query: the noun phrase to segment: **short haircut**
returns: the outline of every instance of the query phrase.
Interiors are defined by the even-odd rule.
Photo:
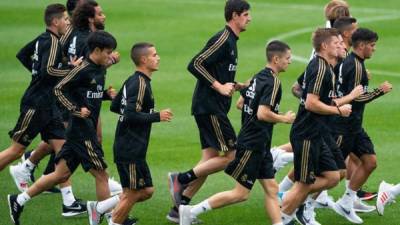
[[[232,18],[233,13],[235,13],[235,12],[239,15],[243,13],[244,11],[248,11],[250,9],[250,5],[247,1],[243,0],[228,0],[226,1],[225,10],[225,19],[227,22],[231,20]]]
[[[77,8],[74,11],[72,17],[72,23],[74,28],[83,29],[89,29],[89,18],[94,18],[96,13],[95,7],[98,7],[98,3],[97,2],[92,0],[89,0],[82,4],[79,4]]]
[[[352,38],[352,40],[353,48],[356,48],[361,42],[368,43],[374,42],[378,41],[379,38],[377,33],[373,31],[366,28],[359,28],[353,33]]]
[[[66,8],[64,5],[60,4],[51,4],[46,7],[44,15],[44,19],[46,26],[50,26],[54,18],[58,18],[57,19],[61,18],[66,10]]]
[[[344,32],[345,31],[350,28],[352,24],[357,22],[357,20],[355,18],[351,17],[343,17],[336,20],[333,25],[333,28],[335,28],[340,32],[338,33],[343,34]]]
[[[274,56],[278,55],[279,57],[291,48],[285,43],[281,41],[275,40],[267,44],[266,50],[266,54],[268,62],[271,62]]]
[[[101,50],[107,49],[111,49],[113,50],[117,47],[117,43],[115,38],[109,33],[104,31],[97,31],[90,33],[89,37],[88,35],[87,43],[89,50],[91,53],[97,48],[99,48]]]
[[[150,43],[146,42],[142,42],[134,44],[131,50],[131,58],[135,65],[138,66],[141,64],[140,59],[143,55],[144,56],[148,54],[148,48],[154,47],[154,45]]]
[[[312,38],[312,40],[313,46],[316,52],[320,52],[322,43],[326,43],[330,41],[333,36],[339,36],[339,32],[334,28],[319,28],[313,33]]]
[[[349,6],[348,3],[342,0],[331,0],[330,2],[325,5],[324,11],[326,19],[331,21],[337,19],[337,17],[335,17],[335,11],[334,9],[339,6],[343,6],[347,8],[348,10]]]

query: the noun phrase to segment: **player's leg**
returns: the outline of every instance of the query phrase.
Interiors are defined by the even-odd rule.
[[[281,217],[279,203],[277,195],[278,191],[278,185],[275,179],[262,179],[258,181],[261,183],[261,184],[264,190],[265,196],[265,208],[267,215],[269,215],[272,224],[277,224],[281,222]]]
[[[197,165],[192,169],[182,173],[169,173],[169,183],[170,193],[175,206],[178,207],[181,203],[182,192],[184,188],[199,177],[204,177],[208,175],[219,171],[225,168],[228,163],[233,159],[235,154],[233,149],[236,138],[233,127],[226,115],[205,115],[201,116],[194,116],[200,132],[200,137],[202,149],[208,151],[204,155],[211,158]],[[192,189],[192,195],[198,190],[203,182],[198,182],[196,187]],[[218,154],[216,150],[223,152],[223,154]]]
[[[128,217],[129,213],[136,202],[143,201],[150,199],[152,196],[154,192],[154,188],[152,187],[148,187],[143,189],[137,190],[125,188],[123,188],[123,193],[121,194],[120,201],[116,207],[114,208],[112,218],[112,223],[117,224],[123,224],[126,220]]]

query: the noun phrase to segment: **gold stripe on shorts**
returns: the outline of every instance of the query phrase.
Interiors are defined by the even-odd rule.
[[[218,119],[215,115],[212,115],[210,116],[213,127],[219,143],[220,145],[221,150],[225,152],[229,150],[225,142],[224,137],[219,124]]]
[[[94,151],[91,141],[87,140],[86,142],[85,140],[85,144],[92,162],[95,166],[97,170],[103,170],[103,166],[102,166],[101,162],[98,157]]]
[[[247,163],[252,153],[252,151],[246,150],[241,159],[238,165],[234,171],[233,170],[232,177],[235,179],[237,179],[239,175],[240,175],[243,170],[244,167]]]
[[[35,112],[35,110],[33,109],[29,109],[26,113],[24,118],[21,124],[20,130],[19,130],[16,132],[14,134],[12,138],[15,141],[20,141],[18,140],[22,137],[21,136],[25,131],[29,125],[32,118]]]
[[[303,145],[302,159],[301,164],[301,174],[300,181],[306,183],[307,179],[308,169],[309,156],[310,144],[310,140],[304,140]]]

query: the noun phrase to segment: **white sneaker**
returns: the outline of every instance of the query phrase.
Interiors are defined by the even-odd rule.
[[[96,208],[97,206],[97,201],[87,201],[87,210],[89,222],[90,225],[98,225],[102,222],[101,221],[102,214],[98,212]]]
[[[394,197],[389,191],[390,189],[393,185],[390,184],[385,182],[386,181],[382,181],[379,186],[378,196],[377,199],[376,203],[376,207],[378,214],[382,216],[384,213],[384,209],[385,205],[389,204],[394,202]]]
[[[191,211],[192,206],[188,205],[180,205],[179,208],[179,215],[180,219],[179,224],[182,225],[191,225],[193,218],[190,211]]]
[[[11,175],[17,187],[20,192],[23,192],[27,190],[29,186],[28,184],[31,180],[30,179],[30,173],[25,171],[22,165],[22,163],[18,163],[20,164],[10,166],[9,169]]]
[[[315,208],[312,203],[306,202],[306,206],[304,210],[304,220],[306,225],[321,225],[317,220],[316,222],[315,216],[316,218]]]
[[[289,163],[293,161],[293,153],[289,153],[283,150],[276,147],[275,147],[270,150],[273,158],[273,166],[276,172],[283,168],[285,166]]]
[[[340,199],[334,204],[333,208],[335,212],[344,217],[349,221],[356,224],[362,224],[363,222],[363,221],[355,212],[353,207],[353,203],[350,201],[346,203],[343,199]]]
[[[355,201],[354,202],[353,209],[354,207],[355,212],[361,212],[366,213],[374,211],[376,209],[375,206],[372,206],[365,203],[359,198],[357,197]]]
[[[111,196],[119,194],[122,192],[122,188],[121,184],[116,181],[113,177],[112,177],[108,179],[108,183],[111,195]]]
[[[327,191],[323,191],[318,197],[316,200],[316,208],[328,208],[333,209],[333,207],[335,203],[333,197],[328,195]]]

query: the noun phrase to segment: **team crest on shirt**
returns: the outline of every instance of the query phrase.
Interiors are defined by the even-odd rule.
[[[22,141],[25,142],[31,142],[32,141],[27,134],[26,134],[22,136]]]
[[[234,142],[232,139],[229,139],[228,142],[228,147],[230,148],[234,148],[235,143]]]
[[[242,182],[246,182],[248,177],[248,176],[249,175],[245,174],[241,176],[241,180]]]

